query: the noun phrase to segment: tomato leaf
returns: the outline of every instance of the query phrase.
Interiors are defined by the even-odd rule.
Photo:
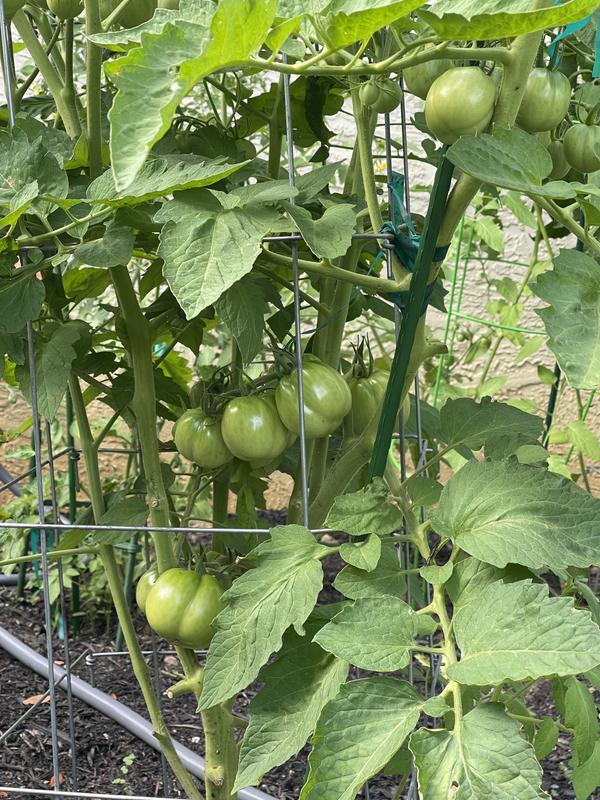
[[[593,0],[571,0],[543,9],[532,10],[531,0],[511,0],[509,9],[505,0],[438,0],[430,10],[418,12],[442,39],[493,39],[511,37],[552,27],[561,26],[581,19],[595,10],[598,4]]]
[[[573,598],[549,597],[547,586],[524,581],[508,584],[499,581],[493,584],[477,596],[477,600],[464,605],[453,617],[453,627],[461,655],[460,661],[448,667],[448,676],[462,684],[483,686],[499,684],[507,680],[516,681],[552,675],[570,675],[585,671],[600,664],[600,632],[587,611],[575,610]]]
[[[308,246],[317,257],[321,258],[332,259],[343,256],[351,245],[352,237],[356,224],[356,214],[352,206],[348,204],[335,205],[327,208],[319,219],[314,220],[310,212],[304,208],[287,203],[284,207],[289,216],[297,226]]]
[[[424,800],[453,797],[459,800],[494,797],[498,800],[536,800],[549,797],[541,788],[542,770],[536,759],[532,745],[522,735],[520,724],[509,717],[503,707],[494,703],[486,703],[475,708],[464,716],[461,726],[453,731],[420,729],[411,735],[409,743],[417,767],[420,797]]]
[[[577,764],[582,764],[592,756],[595,744],[598,740],[600,732],[600,727],[594,698],[588,686],[574,677],[569,677],[565,682],[565,693],[564,697],[565,709],[565,724],[574,731],[574,738],[572,744],[572,750]]]
[[[327,44],[336,49],[344,47],[355,42],[368,40],[374,32],[410,13],[423,4],[421,0],[332,0],[327,5],[322,15],[313,15],[313,21],[317,29],[322,35]]]
[[[344,543],[340,548],[340,555],[346,563],[358,569],[370,572],[376,568],[381,554],[381,538],[376,534],[370,534],[366,540],[359,542],[351,543],[353,542]]]
[[[234,66],[248,59],[264,42],[275,15],[276,0],[223,0],[216,6],[208,27],[206,16],[202,16],[199,23],[175,19],[167,24],[159,34],[144,33],[142,46],[132,48],[124,57],[106,64],[105,70],[118,89],[109,116],[111,124],[111,159],[116,188],[120,192],[131,185],[145,161],[151,147],[166,131],[180,102],[194,85],[216,70]]]
[[[596,742],[593,753],[588,760],[573,767],[573,775],[572,780],[576,795],[577,800],[587,800],[600,785],[600,742]]]
[[[109,268],[121,265],[126,266],[131,258],[134,242],[134,234],[131,228],[121,224],[116,220],[112,220],[107,226],[102,237],[99,239],[81,244],[74,251],[75,258],[80,262],[92,267]]]
[[[369,572],[352,565],[346,566],[337,576],[333,586],[346,597],[350,599],[389,596],[401,598],[406,594],[406,584],[405,577],[401,570],[397,548],[390,542],[382,544],[380,557],[376,567]]]
[[[27,322],[37,319],[40,313],[45,296],[45,290],[44,283],[33,274],[16,271],[9,277],[0,277],[0,302],[2,310],[2,315],[0,321],[0,331],[4,334],[15,334],[23,330]]]
[[[571,385],[580,389],[595,389],[600,383],[600,272],[597,261],[588,255],[575,250],[563,249],[554,260],[554,269],[541,275],[532,287],[535,294],[550,306],[537,312],[544,322],[549,339],[549,346]]]
[[[353,800],[364,783],[385,766],[417,723],[423,700],[410,684],[391,677],[374,677],[349,682],[342,686],[339,694],[326,705],[320,718],[312,741],[312,750],[309,757],[309,772],[299,800]]]
[[[312,609],[322,585],[323,573],[318,558],[327,553],[327,548],[319,544],[308,530],[296,525],[274,528],[271,532],[271,539],[258,546],[250,555],[256,559],[257,565],[237,579],[223,597],[226,607],[215,620],[216,632],[208,652],[203,689],[199,704],[200,709],[210,708],[230,697],[253,681],[272,653],[280,649],[284,632],[292,625],[300,633],[304,622]]]
[[[399,670],[408,664],[418,630],[418,618],[411,607],[398,598],[388,597],[379,597],[362,598],[345,607],[326,625],[317,634],[313,640],[325,650],[354,665],[368,670],[385,672]]]
[[[249,365],[261,348],[264,326],[264,317],[268,307],[260,281],[251,280],[251,275],[239,280],[226,290],[215,303],[215,310],[237,343],[244,365]]]
[[[340,684],[347,678],[348,664],[323,651],[317,644],[310,643],[293,631],[289,631],[284,635],[282,651],[276,661],[263,669],[259,678],[265,684],[248,706],[250,721],[241,744],[238,771],[234,791],[259,783],[264,773],[283,763],[299,751],[313,731],[325,703],[337,694]]]
[[[399,508],[388,502],[389,492],[381,479],[377,479],[363,489],[337,497],[325,521],[326,526],[334,530],[342,531],[350,535],[364,535],[372,533],[380,535],[399,529],[404,522]]]
[[[600,511],[600,501],[569,481],[540,467],[524,465],[513,462],[487,462],[471,461],[453,476],[443,489],[438,509],[431,513],[432,526],[440,534],[452,538],[459,547],[477,558],[499,567],[514,562],[531,568],[560,570],[572,566],[586,567],[596,563],[600,546],[600,532],[597,522]]]

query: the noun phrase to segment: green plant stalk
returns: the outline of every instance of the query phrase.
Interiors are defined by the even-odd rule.
[[[98,546],[83,547],[61,550],[51,550],[47,551],[47,556],[48,560],[56,559],[69,558],[85,554],[93,554],[98,552]],[[32,553],[25,555],[0,561],[0,568],[14,565],[23,564],[40,560],[42,557],[42,553]]]
[[[170,526],[168,497],[162,475],[156,423],[156,404],[150,330],[150,326],[139,305],[127,268],[120,266],[111,269],[113,283],[125,323],[129,341],[128,346],[134,378],[134,393],[131,405],[136,420],[143,466],[146,481],[151,523],[156,526],[166,527]],[[231,787],[235,778],[235,767],[231,775],[230,751],[235,745],[233,729],[229,728],[232,743],[225,748],[222,738],[226,729],[224,721],[216,722],[216,718],[226,717],[222,708],[218,706],[202,713],[206,750],[215,754],[210,767],[216,770],[220,763],[226,773],[222,786],[209,779],[206,784],[207,800],[229,800],[230,795],[224,793]],[[152,536],[160,572],[176,565],[173,549],[168,533],[153,532]],[[177,646],[177,654],[187,679],[197,675],[199,667],[194,651]],[[218,741],[213,743],[213,735],[218,736]]]
[[[155,694],[147,663],[142,653],[136,634],[129,606],[125,597],[121,577],[112,546],[103,544],[98,546],[117,616],[131,659],[133,670],[143,695],[154,730],[155,735],[168,762],[188,797],[194,800],[203,800],[191,777],[181,762],[175,750],[163,717],[159,702]],[[99,522],[105,510],[97,451],[95,447],[82,393],[76,376],[72,375],[69,381],[69,386],[73,402],[73,409],[78,429],[81,447],[88,474],[93,515],[95,523]]]
[[[30,87],[37,78],[39,74],[39,69],[36,65],[26,79],[15,92],[15,107],[18,114],[23,98]],[[45,48],[46,55],[50,55],[57,42],[61,32],[60,26],[56,26],[55,30],[50,41]]]
[[[434,595],[432,603],[433,608],[439,619],[444,638],[443,650],[444,654],[445,668],[457,662],[457,654],[450,621],[446,607],[444,585],[439,585],[434,587]],[[459,684],[453,681],[449,681],[447,689],[452,692],[454,700],[454,713],[455,717],[454,726],[454,730],[459,736],[462,726],[463,712],[461,688]]]
[[[278,84],[274,103],[269,122],[269,139],[268,162],[268,169],[270,177],[274,179],[279,178],[283,136],[279,126],[279,111],[283,89],[283,75],[281,75]]]
[[[28,10],[29,15],[32,17],[43,40],[47,50],[53,38],[54,33],[49,22],[48,16],[43,9],[31,4]],[[52,48],[48,53],[59,75],[63,78],[65,74],[65,64],[62,56],[60,50]],[[60,29],[60,24],[56,26]]]
[[[101,84],[102,72],[102,48],[91,41],[89,37],[102,31],[102,27],[98,0],[85,0],[86,65],[86,97],[87,133],[89,160],[89,173],[92,180],[103,171],[102,148]]]
[[[321,277],[331,278],[340,281],[348,282],[356,286],[360,286],[375,292],[385,294],[392,292],[404,291],[408,289],[410,284],[410,274],[400,281],[390,280],[380,277],[349,272],[343,268],[337,267],[325,261],[315,262],[302,259],[298,259],[298,268],[307,273]],[[264,260],[273,264],[291,268],[292,262],[291,257],[268,250],[265,246],[261,255]]]
[[[364,197],[367,204],[371,225],[373,232],[379,232],[383,224],[383,220],[377,195],[372,156],[372,133],[373,129],[372,120],[373,113],[361,103],[359,96],[359,88],[352,88],[351,94],[353,107],[353,112],[357,130],[358,155],[363,183]]]
[[[62,95],[65,103],[73,110],[79,122],[74,79],[73,61],[74,47],[74,21],[70,19],[64,22],[64,47],[65,51],[64,58],[65,70],[64,87],[62,91]],[[81,124],[79,123],[78,136],[81,134]]]
[[[70,138],[76,138],[80,129],[79,119],[74,108],[69,107],[65,102],[62,93],[64,85],[60,75],[52,64],[44,48],[39,41],[35,32],[25,13],[22,9],[15,13],[12,21],[29,53],[33,59],[53,98],[58,112],[63,122],[66,132]]]

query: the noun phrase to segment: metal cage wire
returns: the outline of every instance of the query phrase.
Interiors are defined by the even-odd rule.
[[[128,651],[92,652],[87,648],[72,660],[68,630],[62,562],[58,560],[59,608],[65,621],[62,652],[65,668],[60,678],[55,678],[55,651],[52,636],[52,612],[49,593],[48,533],[69,530],[130,532],[137,535],[139,528],[125,525],[75,525],[75,518],[66,518],[59,513],[56,490],[55,461],[68,454],[70,484],[77,480],[76,463],[80,453],[70,439],[69,446],[53,454],[50,424],[45,419],[46,458],[43,453],[42,434],[38,409],[33,324],[27,323],[27,343],[32,400],[34,467],[0,486],[0,491],[14,488],[22,480],[35,475],[39,519],[40,555],[46,637],[48,688],[39,700],[10,725],[0,737],[0,746],[49,696],[50,714],[52,781],[53,789],[43,790],[31,787],[0,787],[0,791],[26,796],[78,798],[96,798],[110,800],[152,800],[144,796],[97,793],[79,790],[75,717],[73,709],[72,669],[84,659],[93,679],[95,661],[100,658],[128,656]],[[309,494],[304,413],[304,392],[302,368],[302,327],[298,246],[303,237],[297,233],[264,237],[264,241],[287,241],[291,247],[294,296],[294,332],[299,404],[302,516],[305,527],[309,528]],[[14,93],[15,89],[15,70],[10,28],[0,0],[0,32],[2,48],[2,62],[10,127],[15,123]],[[69,722],[70,768],[70,789],[62,789],[59,748],[57,688],[64,683]],[[143,556],[148,566],[150,561],[148,532],[209,534],[216,533],[267,533],[270,529],[230,528],[168,528],[148,526],[144,530]],[[283,81],[288,173],[291,190],[295,187],[296,178],[289,74],[284,74]],[[406,108],[402,96],[401,107],[402,158],[406,182],[405,208],[410,211]],[[428,445],[423,436],[419,400],[419,377],[415,381],[417,443],[420,467],[425,461]],[[160,699],[159,657],[172,651],[160,649],[154,634],[151,650],[144,652],[151,660],[155,692]],[[389,184],[393,168],[391,125],[389,114],[384,114],[386,172]],[[404,421],[400,410],[398,439],[402,480],[406,479],[406,458],[404,442]],[[164,797],[159,800],[173,800],[167,796],[173,787],[166,760],[161,753],[161,766]],[[0,529],[33,530],[31,523],[0,523]],[[353,235],[358,239],[388,240],[392,234],[365,233]],[[398,549],[399,559],[408,564],[413,556],[407,543]],[[51,503],[45,500],[43,469],[48,467]],[[139,453],[139,448],[101,448],[102,452]],[[433,689],[439,672],[439,663],[433,654],[431,665]],[[257,790],[244,790],[239,797],[268,798],[265,794]],[[406,800],[414,800],[417,791],[414,770]],[[387,274],[392,277],[390,248],[386,248]],[[398,335],[401,311],[395,306],[395,330]],[[313,533],[326,533],[328,528],[312,528]],[[368,782],[363,789],[363,797],[369,798]],[[46,522],[46,511],[49,506],[52,522]],[[291,192],[290,203],[296,202]],[[412,664],[409,677],[413,681]],[[77,489],[71,485],[71,493]]]

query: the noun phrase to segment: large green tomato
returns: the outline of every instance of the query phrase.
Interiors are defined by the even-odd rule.
[[[578,124],[570,128],[566,133],[563,140],[564,148],[564,154],[569,164],[575,169],[583,173],[588,173],[600,170],[600,126],[596,125]]]
[[[355,436],[360,435],[367,427],[376,413],[380,412],[386,389],[389,376],[388,372],[381,370],[376,370],[366,377],[355,377],[351,379],[349,384],[352,398],[352,406],[345,420],[345,429]]]
[[[77,17],[82,13],[84,6],[83,0],[48,0],[48,8],[58,19],[63,20],[73,19]]]
[[[124,28],[130,29],[141,25],[152,17],[157,6],[157,0],[130,0],[126,7],[120,15],[118,23]],[[99,0],[100,15],[103,22],[117,7],[122,0]]]
[[[15,13],[22,8],[26,0],[4,0],[4,8],[5,20],[11,20]]]
[[[232,459],[232,455],[223,438],[220,419],[208,416],[200,409],[190,409],[182,414],[177,421],[174,432],[174,439],[178,452],[185,457],[206,469],[215,469],[224,465]]]
[[[496,99],[496,86],[494,80],[485,74],[477,67],[455,67],[446,71],[434,81],[427,95],[425,110],[427,126],[434,136],[443,143],[452,144],[460,137],[466,135],[477,135],[487,128],[492,118]]]
[[[553,140],[548,144],[547,149],[552,159],[552,170],[548,177],[551,180],[560,180],[566,176],[571,169],[570,165],[565,156],[563,142],[559,140]]]
[[[215,577],[207,574],[202,576],[193,571],[173,567],[161,574],[148,594],[145,604],[146,618],[151,628],[170,643],[196,649],[207,649],[214,633],[212,623],[217,614],[224,608],[221,598],[223,590]]]
[[[137,584],[135,596],[139,610],[145,613],[146,602],[150,591],[158,579],[158,571],[156,566],[152,566],[141,576]]]
[[[278,457],[287,448],[289,439],[288,432],[279,416],[271,393],[243,396],[231,400],[225,408],[222,423],[222,432],[225,443],[234,456],[240,459],[257,463],[266,463]]]
[[[568,110],[571,97],[571,86],[567,77],[559,71],[551,71],[543,67],[539,67],[532,70],[528,77],[524,93],[517,117],[517,125],[527,132],[533,133],[552,130],[557,127],[564,118]]]
[[[411,93],[425,100],[432,85],[437,78],[452,67],[452,61],[448,59],[435,59],[418,65],[404,69],[402,74],[407,90]]]
[[[303,360],[302,375],[303,379],[305,432],[308,439],[321,438],[332,433],[337,429],[352,406],[352,396],[347,383],[337,371],[310,354],[305,354]],[[298,407],[298,374],[295,370],[289,374],[282,377],[277,387],[275,395],[277,409],[284,425],[295,434],[300,434],[300,425]]]

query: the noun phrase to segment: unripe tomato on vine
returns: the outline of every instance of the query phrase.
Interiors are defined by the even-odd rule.
[[[339,372],[310,354],[305,354],[303,358],[302,377],[303,375],[305,433],[307,438],[322,438],[336,431],[351,408],[352,399],[349,387]],[[275,393],[276,406],[280,417],[286,428],[295,434],[300,434],[300,424],[298,406],[298,373],[294,369],[281,377]]]
[[[270,462],[282,454],[289,444],[290,440],[289,432],[278,415],[273,392],[265,392],[260,394],[237,397],[228,402],[223,413],[222,432],[225,443],[233,455],[237,458],[257,464]]]
[[[221,427],[221,420],[217,417],[207,415],[200,407],[184,412],[175,424],[174,433],[174,439],[177,450],[182,455],[205,469],[216,469],[231,461],[233,457],[223,438]]]
[[[67,20],[76,18],[83,12],[84,4],[83,0],[48,0],[48,8],[59,20]]]
[[[567,77],[560,72],[547,69],[543,67],[538,67],[530,71],[516,121],[518,126],[530,133],[554,130],[564,118],[568,110],[571,98],[571,86]]]
[[[453,144],[460,136],[480,134],[487,128],[492,118],[496,99],[496,83],[478,67],[455,67],[446,71],[434,81],[427,95],[425,106],[426,123],[432,134],[440,141],[446,144]]]
[[[435,80],[445,72],[452,67],[453,62],[448,59],[432,59],[432,60],[404,69],[402,74],[406,88],[409,92],[425,100],[429,91]]]
[[[402,95],[402,90],[398,82],[390,79],[377,77],[370,80],[362,84],[359,90],[360,101],[366,106],[371,108],[377,113],[391,113],[399,105]]]
[[[600,125],[594,124],[583,123],[572,126],[566,133],[563,140],[564,154],[569,164],[575,169],[585,174],[600,170]]]
[[[201,575],[194,571],[178,568],[172,568],[162,573],[155,581],[145,598],[144,609],[148,623],[154,632],[171,643],[190,648],[206,649],[209,645],[214,632],[212,621],[225,606],[221,600],[223,590],[215,576],[207,574]]]

